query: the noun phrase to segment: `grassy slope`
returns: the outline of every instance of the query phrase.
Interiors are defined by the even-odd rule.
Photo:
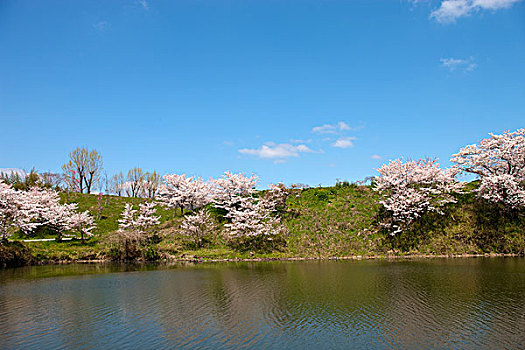
[[[469,195],[464,195],[458,203],[447,208],[444,216],[428,216],[422,221],[415,223],[413,231],[392,238],[377,228],[377,221],[381,214],[377,193],[364,186],[312,188],[287,198],[287,211],[283,216],[283,221],[289,230],[285,248],[267,253],[233,250],[219,236],[204,249],[195,250],[177,231],[182,217],[158,206],[157,213],[161,215],[161,224],[157,231],[162,240],[154,246],[163,256],[172,257],[237,258],[260,257],[321,257],[378,254],[385,254],[389,252],[408,253],[450,254],[495,252],[502,253],[525,253],[525,220],[522,214],[505,218],[492,208],[483,207]],[[84,246],[78,241],[25,243],[37,261],[48,260],[67,260],[102,259],[106,257],[104,242],[107,236],[118,228],[118,219],[126,203],[140,204],[144,199],[109,196],[104,196],[100,212],[97,195],[70,194],[68,202],[77,202],[80,210],[89,210],[96,219],[97,225],[94,236]],[[50,236],[45,232],[38,232],[35,237],[45,237]]]

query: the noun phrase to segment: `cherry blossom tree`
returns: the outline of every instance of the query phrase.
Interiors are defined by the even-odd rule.
[[[69,228],[74,230],[80,234],[82,243],[84,244],[84,236],[93,236],[91,231],[95,228],[94,221],[93,217],[89,214],[89,210],[84,212],[77,212],[72,214],[69,219]]]
[[[451,160],[459,171],[476,175],[480,180],[480,185],[477,190],[478,196],[492,203],[500,203],[511,209],[525,207],[525,128],[512,132],[507,131],[500,135],[490,134],[489,138],[482,139],[478,144],[468,145],[452,156]]]
[[[121,214],[121,218],[118,220],[119,224],[119,229],[121,230],[125,230],[130,229],[134,227],[134,218],[137,211],[137,210],[133,209],[133,205],[130,203],[126,203],[124,209]]]
[[[376,178],[376,189],[384,196],[380,202],[391,215],[391,219],[382,223],[385,227],[392,230],[391,235],[399,233],[407,229],[412,222],[428,212],[444,213],[440,210],[445,204],[456,202],[452,194],[461,190],[462,184],[455,179],[457,169],[441,169],[436,159],[427,158],[415,161],[411,160],[404,162],[400,159],[395,160],[383,165],[378,169],[380,176]]]
[[[139,209],[137,218],[135,221],[135,226],[140,228],[141,230],[145,230],[160,223],[160,217],[155,215],[156,211],[154,202],[146,202],[139,204]]]
[[[57,203],[48,207],[43,210],[41,216],[45,220],[42,224],[47,226],[57,233],[57,239],[61,241],[64,232],[70,229],[70,218],[74,213],[78,206],[76,203],[66,204],[61,205]]]
[[[64,232],[73,228],[79,228],[88,232],[92,229],[93,221],[89,219],[88,213],[75,213],[78,205],[76,203],[68,204],[60,204],[60,199],[58,193],[53,190],[33,187],[26,191],[15,190],[9,185],[0,182],[0,234],[4,239],[7,237],[10,227],[18,228],[24,233],[28,233],[40,226],[47,226],[56,232],[60,240]]]
[[[192,210],[203,206],[210,202],[213,196],[213,189],[211,185],[205,182],[200,178],[192,177],[188,177],[184,174],[180,175],[174,174],[168,174],[163,176],[164,184],[159,191],[157,198],[162,203],[169,208],[174,209],[180,208],[182,215],[185,208],[191,209]]]
[[[258,179],[255,175],[248,177],[242,173],[234,174],[230,172],[224,172],[226,173],[219,178],[212,181],[216,185],[214,201],[216,207],[224,209],[229,212],[231,208],[237,207],[240,203],[242,197],[251,197],[256,191],[255,187],[257,183]]]
[[[229,222],[224,226],[228,229],[227,234],[232,238],[266,237],[270,239],[273,236],[284,232],[284,228],[281,224],[279,218],[274,214],[276,202],[269,198],[259,198],[256,193],[257,176],[248,177],[241,173],[237,174],[226,172],[221,178],[214,180],[217,188],[215,196],[215,206],[226,211],[225,217]],[[271,189],[271,191],[276,191],[276,189]]]
[[[207,237],[217,229],[215,222],[208,210],[203,209],[191,214],[185,216],[181,226],[183,234],[193,239],[199,248],[201,248]]]
[[[17,228],[24,232],[30,232],[40,225],[39,223],[35,221],[39,214],[38,209],[31,197],[26,195],[23,191],[18,191],[13,188],[12,185],[0,181],[0,239],[5,240],[9,235],[10,228]]]
[[[266,237],[266,238],[283,233],[285,231],[278,217],[272,214],[273,210],[270,210],[273,206],[264,200],[251,197],[241,197],[236,201],[236,205],[230,207],[225,217],[231,220],[224,226],[228,228],[228,235],[233,238]]]
[[[156,212],[155,203],[151,202],[147,202],[139,204],[139,210],[133,209],[133,205],[129,203],[125,204],[125,208],[121,214],[121,218],[118,220],[119,224],[119,230],[125,230],[134,229],[140,232],[145,232],[147,229],[160,223],[160,217],[154,215]]]
[[[275,210],[279,210],[283,211],[286,210],[287,205],[286,203],[287,199],[293,192],[298,190],[293,183],[290,188],[286,187],[283,183],[279,183],[275,184],[269,184],[269,190],[265,192],[265,199],[266,203],[271,204]]]

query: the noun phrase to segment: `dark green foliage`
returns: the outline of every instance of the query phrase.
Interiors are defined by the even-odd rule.
[[[14,189],[19,190],[27,190],[33,187],[51,188],[51,185],[43,183],[35,169],[33,169],[28,173],[24,177],[19,174],[15,172],[10,174],[0,173],[0,181],[12,185]]]
[[[282,235],[276,235],[269,237],[260,235],[258,236],[253,236],[234,238],[229,241],[229,246],[235,250],[241,252],[264,253],[268,253],[278,251],[286,251],[286,238]]]
[[[27,246],[20,242],[2,242],[0,245],[0,267],[12,267],[21,266],[29,264],[33,261],[33,257],[30,250]]]
[[[475,194],[468,193],[457,196],[458,202],[454,204],[450,204],[445,207],[443,216],[437,213],[427,213],[410,225],[410,229],[391,237],[386,231],[380,231],[386,237],[385,244],[394,251],[439,254],[457,254],[502,253],[525,254],[525,214],[524,209],[511,211],[501,205],[489,203],[481,199],[476,198]],[[381,208],[378,213],[378,222],[384,221],[387,214]]]

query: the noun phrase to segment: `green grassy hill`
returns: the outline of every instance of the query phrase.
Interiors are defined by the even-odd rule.
[[[161,216],[161,223],[155,230],[156,239],[149,243],[153,258],[173,258],[196,257],[206,259],[249,258],[318,257],[322,258],[340,256],[366,255],[409,254],[460,254],[505,253],[523,254],[525,250],[525,216],[523,212],[506,214],[505,208],[489,206],[478,201],[471,194],[461,195],[456,204],[449,205],[445,210],[445,215],[430,214],[415,222],[411,231],[392,236],[382,230],[379,223],[383,215],[377,193],[368,186],[349,185],[306,189],[288,197],[286,210],[282,213],[282,222],[288,229],[288,233],[278,245],[277,249],[262,251],[238,250],[227,244],[224,238],[217,236],[203,248],[197,249],[178,230],[183,217],[158,205],[157,214]],[[103,196],[101,201],[96,194],[61,194],[62,202],[78,203],[80,211],[89,210],[96,220],[97,227],[92,238],[84,244],[77,240],[70,241],[28,242],[22,244],[29,249],[32,262],[107,259],[109,255],[106,241],[118,228],[118,219],[126,203],[137,205],[145,199],[111,196]],[[29,237],[13,236],[11,240],[56,237],[45,230],[40,230]]]

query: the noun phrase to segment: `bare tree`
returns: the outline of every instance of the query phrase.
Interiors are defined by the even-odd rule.
[[[122,196],[122,192],[124,189],[124,184],[125,180],[122,172],[118,172],[120,173],[115,175],[111,178],[111,186],[112,192],[118,195],[118,196]]]
[[[103,163],[102,161],[102,157],[95,149],[89,152],[85,168],[86,172],[85,181],[87,193],[91,193],[92,187],[93,185],[98,183],[101,177]]]
[[[53,188],[54,189],[59,189],[63,181],[62,175],[57,173],[47,172],[45,172],[40,174],[40,176],[41,180],[45,187]]]
[[[78,177],[78,184],[80,193],[83,193],[85,187],[87,193],[90,193],[92,188],[93,184],[97,182],[100,176],[102,169],[102,156],[95,150],[89,151],[86,147],[77,148],[69,154],[69,161],[61,167],[63,168],[64,174],[73,174]]]
[[[129,197],[140,197],[142,191],[145,178],[145,174],[141,168],[136,167],[128,171],[126,191]]]
[[[69,161],[65,164],[62,167],[65,177],[69,178],[75,176],[78,180],[79,193],[83,193],[84,187],[85,171],[85,167],[88,155],[88,150],[85,148],[76,148],[73,152],[69,153]]]
[[[159,189],[159,187],[161,183],[161,176],[154,171],[153,173],[146,173],[145,177],[144,188],[145,195],[149,198],[155,198],[156,195]]]

